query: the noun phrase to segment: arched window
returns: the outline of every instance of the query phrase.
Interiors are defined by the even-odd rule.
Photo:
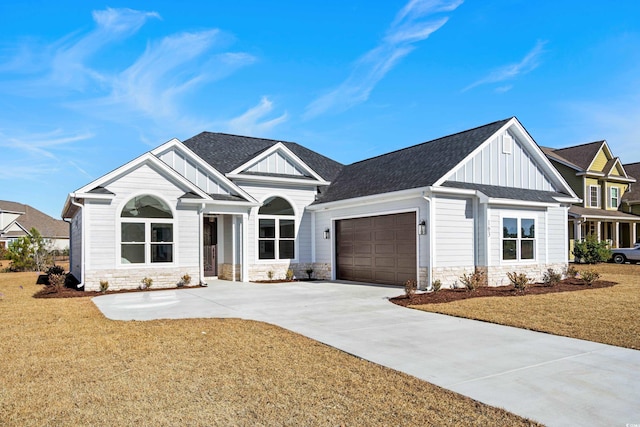
[[[169,206],[161,200],[153,196],[147,195],[142,195],[133,198],[126,203],[121,212],[121,264],[132,264],[167,263],[173,262],[173,215]]]
[[[258,238],[259,252],[259,259],[271,259],[276,260],[291,259],[295,259],[295,220],[294,211],[291,205],[284,199],[280,197],[269,197],[260,208],[258,212],[259,218],[259,234]]]

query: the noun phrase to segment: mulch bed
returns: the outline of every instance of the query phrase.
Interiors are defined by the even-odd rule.
[[[395,304],[405,306],[444,303],[472,298],[487,297],[511,297],[527,295],[535,295],[560,292],[564,292],[603,288],[614,286],[617,282],[603,281],[596,281],[590,286],[586,285],[581,279],[564,279],[560,283],[553,286],[546,286],[540,283],[529,285],[524,292],[517,291],[512,285],[508,286],[490,287],[480,287],[473,291],[469,291],[465,289],[442,289],[437,292],[433,292],[414,294],[410,299],[403,295],[389,299]]]
[[[34,298],[64,298],[87,297],[92,297],[104,295],[139,292],[149,292],[170,290],[191,289],[201,287],[199,286],[185,286],[170,288],[155,288],[140,290],[142,289],[127,289],[108,291],[105,293],[98,291],[83,291],[67,287],[57,290],[51,286],[45,286],[33,295]]]

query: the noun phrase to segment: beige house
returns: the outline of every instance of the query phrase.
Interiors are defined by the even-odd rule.
[[[35,208],[28,205],[10,201],[6,201],[0,200],[0,248],[7,248],[12,241],[24,236],[29,235],[30,228],[36,228],[40,233],[50,244],[52,249],[64,250],[69,248],[69,225],[63,221],[52,217]]]
[[[544,152],[582,201],[569,209],[569,247],[571,256],[575,240],[579,241],[589,234],[596,235],[599,239],[608,241],[612,248],[629,247],[640,238],[640,217],[629,213],[634,211],[624,208],[623,200],[632,194],[632,185],[637,180],[629,175],[618,157],[613,155],[607,142],[603,140],[559,149],[543,148]],[[640,206],[636,206],[636,213],[640,213]]]

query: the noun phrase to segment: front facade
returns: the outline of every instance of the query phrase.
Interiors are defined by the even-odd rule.
[[[515,117],[345,166],[294,143],[205,132],[183,142],[174,139],[70,194],[62,215],[72,224],[71,271],[87,290],[98,289],[100,280],[108,280],[112,289],[137,287],[142,279],[149,276],[157,287],[175,286],[186,273],[197,283],[212,277],[242,281],[284,278],[290,268],[296,276],[399,285],[414,279],[425,289],[437,278],[446,286],[453,286],[462,274],[479,269],[487,273],[490,285],[507,284],[506,272],[518,270],[538,279],[547,268],[565,268],[568,248],[565,221],[570,204],[579,200]]]
[[[637,180],[627,173],[626,167],[621,164],[620,159],[613,155],[606,141],[598,141],[560,149],[543,148],[550,160],[571,186],[582,202],[572,206],[569,211],[569,249],[571,254],[575,241],[581,240],[589,234],[597,236],[599,240],[607,240],[611,248],[630,247],[640,238],[640,217],[633,215],[633,208],[625,211],[623,201],[630,200],[632,186]]]

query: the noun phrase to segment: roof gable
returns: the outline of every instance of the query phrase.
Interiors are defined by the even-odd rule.
[[[326,190],[318,198],[317,203],[328,202],[429,186],[434,184],[449,172],[478,147],[499,130],[512,119],[506,119],[413,146],[352,164],[344,167],[338,176]]]
[[[21,212],[21,215],[13,222],[10,227],[7,227],[7,231],[27,231],[35,227],[43,237],[50,238],[69,238],[69,225],[63,221],[52,217],[39,210],[28,205],[7,201],[0,201],[0,211],[4,211]]]
[[[628,203],[640,203],[640,184],[631,184],[629,190],[625,192],[621,200]],[[623,166],[629,177],[634,178],[637,180],[640,180],[640,161],[635,163],[627,164],[623,165]]]
[[[308,169],[312,170],[324,180],[332,181],[342,169],[343,165],[318,153],[301,146],[297,143],[219,133],[203,132],[184,141],[183,144],[215,169],[224,174],[233,173],[244,165],[251,164],[254,159],[273,147],[279,143],[304,163]]]

